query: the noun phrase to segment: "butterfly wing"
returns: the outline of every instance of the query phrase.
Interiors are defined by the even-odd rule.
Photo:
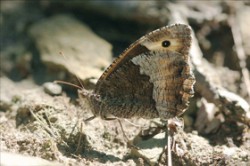
[[[175,24],[175,25],[163,27],[148,34],[141,38],[133,44],[118,57],[105,71],[98,81],[95,89],[94,94],[98,96],[98,100],[93,96],[91,100],[93,107],[93,111],[95,115],[100,115],[101,117],[105,117],[110,114],[117,117],[128,118],[135,116],[147,118],[154,118],[159,117],[163,119],[167,119],[180,114],[186,109],[189,97],[193,95],[193,90],[194,78],[191,72],[188,60],[189,60],[189,52],[191,41],[191,30],[187,25],[179,24]]]

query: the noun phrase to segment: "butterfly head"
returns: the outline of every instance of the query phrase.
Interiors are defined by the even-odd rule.
[[[79,90],[78,91],[78,95],[80,100],[89,103],[87,105],[91,107],[92,107],[91,100],[91,98],[95,97],[94,93],[93,92],[93,91],[88,90],[84,88],[83,88]],[[92,108],[89,109],[94,110]]]

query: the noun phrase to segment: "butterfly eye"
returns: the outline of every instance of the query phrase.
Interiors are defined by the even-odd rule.
[[[162,42],[162,46],[165,47],[169,47],[171,43],[169,42],[171,41],[166,40]]]

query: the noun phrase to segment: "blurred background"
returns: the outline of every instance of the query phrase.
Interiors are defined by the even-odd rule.
[[[173,23],[186,21],[194,30],[204,57],[210,62],[217,66],[225,66],[232,70],[237,71],[241,71],[240,61],[235,48],[234,39],[232,32],[232,24],[236,24],[240,30],[241,34],[243,48],[246,56],[245,61],[248,70],[250,65],[249,58],[249,33],[247,28],[249,24],[247,19],[249,15],[249,6],[248,2],[240,1],[241,2],[232,1],[228,2],[224,1],[205,1],[201,2],[193,1],[182,2],[168,1],[86,1],[73,1],[69,2],[63,1],[54,1],[47,0],[34,2],[28,1],[1,1],[1,57],[2,63],[1,68],[3,73],[15,81],[19,81],[38,72],[43,65],[47,66],[43,60],[42,56],[43,48],[40,48],[39,38],[44,35],[48,35],[54,32],[43,32],[50,31],[51,27],[36,29],[36,26],[46,26],[42,23],[57,21],[55,17],[66,16],[91,29],[93,33],[108,42],[112,45],[112,57],[117,56],[133,42],[146,33],[163,26]],[[68,23],[63,17],[56,26],[54,30],[61,29],[61,31],[66,31],[63,26],[72,27],[66,32],[52,35],[47,40],[59,37],[56,35],[67,35],[64,33],[75,33],[79,29],[73,28],[74,24],[63,25]],[[68,40],[70,47],[80,47],[80,43],[75,43],[73,38]],[[65,52],[69,49],[66,44],[62,46],[58,46],[58,52]],[[37,78],[39,83],[54,79],[48,76],[44,78]],[[82,40],[86,40],[85,36],[81,36]],[[38,62],[39,56],[42,62]],[[231,22],[234,17],[238,18]],[[178,15],[181,15],[181,21]],[[69,57],[74,55],[68,54]],[[93,58],[92,61],[97,61]],[[51,43],[56,45],[58,43]],[[58,56],[58,59],[62,57]]]

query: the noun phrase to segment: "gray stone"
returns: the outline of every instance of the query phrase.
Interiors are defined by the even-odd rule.
[[[47,82],[43,84],[44,91],[49,94],[52,95],[60,95],[62,92],[62,87],[59,85],[55,83],[49,82]]]
[[[63,68],[71,74],[78,77],[82,80],[85,80],[93,77],[98,78],[102,73],[102,69],[106,67],[110,64],[112,55],[111,50],[111,45],[107,42],[99,37],[91,31],[89,27],[77,20],[70,16],[66,15],[59,15],[39,22],[33,25],[30,29],[29,34],[33,39],[40,55],[41,60],[48,68],[53,69],[57,69],[58,75],[59,73],[58,68],[61,69]],[[63,54],[64,56],[59,55]]]
[[[32,165],[49,166],[61,166],[64,165],[57,162],[55,162],[49,161],[38,157],[24,156],[26,155],[17,154],[6,152],[0,152],[1,156],[0,165],[5,166],[11,166],[15,165],[15,166]]]
[[[132,148],[131,155],[144,158],[150,165],[155,165],[157,164],[159,159],[167,144],[167,138],[165,138],[165,133],[159,133],[152,138],[147,140],[143,140],[140,136],[135,137],[134,141],[133,139],[133,143],[136,147],[140,148],[138,149]]]

